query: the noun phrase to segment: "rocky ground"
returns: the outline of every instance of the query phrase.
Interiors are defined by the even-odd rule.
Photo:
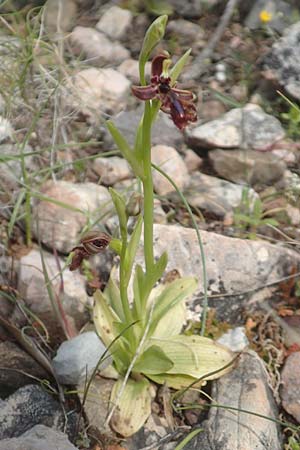
[[[70,450],[74,449],[109,450],[174,449],[193,429],[202,429],[184,448],[210,450],[259,450],[300,449],[300,317],[300,131],[300,8],[297,1],[277,0],[236,1],[206,0],[154,2],[150,1],[48,0],[44,10],[38,9],[43,2],[8,1],[2,7],[0,38],[0,213],[0,450]],[[194,408],[169,412],[168,393],[161,388],[153,403],[153,412],[143,429],[130,439],[124,440],[103,425],[112,381],[96,375],[85,399],[87,367],[90,375],[105,350],[94,331],[91,316],[94,288],[103,287],[116,260],[110,251],[96,256],[85,270],[70,272],[68,256],[86,230],[97,229],[115,234],[117,222],[108,190],[111,185],[128,196],[137,188],[129,164],[119,155],[105,126],[105,119],[111,118],[131,144],[142,113],[141,105],[130,95],[130,85],[138,82],[138,57],[145,30],[158,13],[170,14],[166,36],[158,50],[168,50],[175,61],[188,48],[192,47],[192,56],[181,79],[181,86],[192,90],[197,96],[198,122],[180,133],[166,114],[159,113],[152,135],[152,161],[166,172],[183,192],[194,213],[202,237],[206,261],[209,304],[207,334],[241,354],[233,371],[205,387],[206,396],[193,391],[186,392],[178,405],[193,404]],[[155,256],[167,250],[169,258],[167,272],[198,276],[198,292],[189,302],[186,333],[198,333],[203,303],[204,285],[201,257],[191,219],[175,189],[158,173],[154,171],[155,207]]]

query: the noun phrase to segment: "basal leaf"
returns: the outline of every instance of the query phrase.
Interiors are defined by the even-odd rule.
[[[167,338],[176,335],[180,333],[183,327],[186,317],[186,307],[185,302],[180,302],[174,307],[169,310],[161,319],[158,323],[153,333],[152,337],[159,338]]]
[[[170,388],[172,388],[178,390],[183,389],[193,384],[193,385],[193,387],[201,387],[206,382],[200,381],[198,383],[192,384],[198,379],[191,377],[187,375],[182,375],[163,373],[165,374],[147,374],[147,377],[157,384],[161,384],[161,385],[165,384]]]
[[[114,275],[113,275],[116,270],[115,268],[112,268],[111,274],[108,282],[103,293],[103,295],[106,299],[109,306],[110,305],[115,313],[116,313],[120,320],[124,321],[125,319],[121,300],[120,295],[120,291],[114,280]]]
[[[94,325],[99,336],[103,342],[107,347],[111,344],[114,339],[116,340],[113,344],[111,350],[112,356],[115,361],[119,359],[124,366],[128,365],[128,355],[124,348],[122,337],[117,340],[118,335],[115,331],[114,323],[119,319],[107,302],[101,291],[97,290],[94,295],[95,305],[94,304],[93,315]]]
[[[167,312],[189,296],[196,290],[197,286],[197,282],[195,278],[191,277],[186,277],[184,278],[176,279],[164,288],[163,292],[155,299],[155,304],[149,330],[149,336],[151,336],[156,328],[158,323]]]
[[[165,354],[159,346],[153,345],[150,347],[141,354],[134,365],[133,370],[134,372],[138,372],[146,374],[159,374],[163,372],[166,372],[172,368],[173,363]]]
[[[139,380],[128,379],[125,388],[117,404],[117,407],[112,417],[110,424],[113,429],[122,436],[127,437],[131,436],[141,428],[151,414],[151,387],[150,383],[147,379],[143,378]],[[123,379],[119,379],[114,386],[111,395],[111,403],[115,404],[123,384]]]
[[[196,335],[189,336],[181,335],[171,337],[169,340],[161,340],[153,339],[149,340],[157,345],[163,350],[167,357],[173,361],[174,365],[167,373],[170,374],[181,374],[190,376],[197,379],[201,377],[205,380],[215,379],[219,377],[230,370],[230,366],[223,370],[222,368],[230,363],[233,358],[232,352],[226,348],[210,339]],[[211,373],[217,371],[217,373]]]

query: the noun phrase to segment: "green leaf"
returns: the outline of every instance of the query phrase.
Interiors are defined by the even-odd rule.
[[[147,374],[147,377],[157,384],[161,384],[161,385],[165,384],[170,388],[172,388],[176,390],[180,390],[186,388],[192,384],[193,384],[193,387],[201,387],[201,386],[206,383],[202,381],[196,382],[197,380],[198,379],[187,375],[177,374],[171,374],[166,373],[162,374]]]
[[[180,302],[175,306],[168,311],[161,319],[158,323],[153,333],[152,337],[163,339],[161,338],[168,338],[172,336],[177,335],[181,332],[186,319],[186,307],[185,302]]]
[[[230,370],[230,366],[223,370],[222,368],[230,363],[233,358],[232,352],[226,348],[210,339],[196,335],[187,336],[183,335],[174,336],[167,340],[150,339],[150,341],[156,344],[163,350],[167,357],[171,359],[174,364],[172,368],[168,370],[167,374],[183,374],[197,379],[203,376],[203,380],[209,380],[218,378],[222,375]],[[213,374],[211,372],[219,371]]]
[[[172,368],[173,363],[165,354],[160,347],[156,345],[152,345],[140,355],[133,367],[133,371],[146,374],[158,374],[166,372]]]
[[[168,259],[167,253],[165,251],[158,260],[153,266],[151,272],[148,273],[146,277],[141,267],[137,266],[139,286],[141,299],[142,309],[144,310],[146,307],[147,300],[153,287],[162,276],[164,272],[167,265]]]
[[[139,58],[139,64],[140,82],[142,85],[146,85],[145,76],[145,65],[148,60],[151,53],[161,40],[165,34],[165,30],[168,18],[168,15],[162,15],[157,18],[150,26],[147,31],[145,35],[142,47]]]
[[[101,291],[97,290],[94,295],[95,303],[93,311],[93,319],[96,330],[100,338],[107,347],[112,343],[112,341],[118,337],[118,333],[115,333],[115,329],[114,324],[118,319],[116,315],[107,302]],[[128,352],[125,351],[123,344],[123,335],[113,343],[111,350],[111,355],[115,361],[121,361],[123,366],[127,367],[129,363]]]
[[[95,303],[93,311],[93,320],[98,334],[105,345],[108,346],[117,336],[114,332],[113,323],[118,320],[117,316],[110,306],[108,304],[106,299],[103,294],[100,290],[96,290],[94,297]]]
[[[189,296],[196,290],[197,286],[197,282],[195,278],[191,277],[188,277],[175,280],[165,287],[163,291],[155,300],[155,304],[151,321],[151,324],[149,328],[149,336],[153,336],[152,335],[158,323],[167,313],[167,312]]]
[[[137,177],[143,178],[143,171],[139,163],[136,159],[134,153],[126,140],[116,127],[112,121],[108,120],[106,123],[107,127],[113,138],[117,146],[126,160],[128,161],[131,166],[133,171]]]
[[[116,191],[112,188],[109,188],[109,191],[116,209],[118,215],[122,240],[127,238],[127,222],[128,218],[126,212],[126,204],[124,198]]]
[[[138,431],[144,424],[150,415],[151,413],[151,402],[152,398],[151,393],[151,387],[150,383],[147,379],[143,378],[137,381],[132,379],[128,380],[122,393],[121,397],[117,403],[117,408],[111,419],[110,425],[116,432],[125,437],[129,437]],[[112,390],[111,397],[111,404],[115,404],[124,381],[123,379],[119,379],[115,384]]]
[[[191,49],[188,49],[183,55],[176,63],[170,72],[171,82],[172,86],[175,83],[182,71],[187,62],[191,52]]]
[[[114,267],[111,272],[109,280],[107,284],[103,293],[103,296],[106,298],[107,302],[112,308],[117,315],[120,320],[125,321],[125,319],[121,300],[120,295],[120,291],[118,287],[114,281],[114,277],[113,273],[114,273],[116,269]]]

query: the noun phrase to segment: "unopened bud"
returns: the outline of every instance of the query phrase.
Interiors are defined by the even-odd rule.
[[[126,210],[127,216],[136,216],[141,213],[143,201],[143,197],[141,194],[137,192],[133,192],[130,197],[126,205]]]

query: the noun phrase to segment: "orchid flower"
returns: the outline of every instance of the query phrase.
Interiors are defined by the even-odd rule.
[[[135,96],[141,100],[145,101],[149,100],[158,99],[161,103],[160,109],[164,112],[170,115],[175,125],[182,131],[187,126],[189,122],[197,122],[197,113],[196,108],[193,102],[194,96],[192,92],[185,90],[177,89],[175,84],[171,85],[171,79],[168,73],[168,68],[171,62],[167,55],[161,54],[152,59],[150,84],[145,86],[132,86],[132,91]]]

